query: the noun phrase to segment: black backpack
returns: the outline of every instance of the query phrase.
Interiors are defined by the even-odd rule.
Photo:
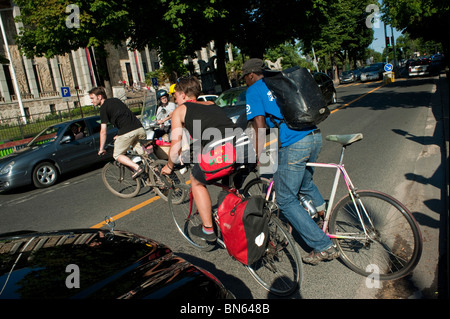
[[[313,77],[306,68],[301,68],[297,66],[281,71],[264,71],[264,81],[275,98],[283,116],[283,119],[277,119],[284,121],[289,128],[295,130],[301,130],[316,125],[326,119],[330,113],[321,91]],[[269,115],[276,126],[278,126],[273,115]]]

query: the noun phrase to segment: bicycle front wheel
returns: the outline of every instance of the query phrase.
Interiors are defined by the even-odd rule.
[[[272,215],[269,221],[269,237],[268,246],[264,255],[255,263],[246,267],[250,273],[263,288],[276,295],[285,296],[292,294],[297,287],[301,286],[302,274],[302,261],[295,241],[291,234],[287,231],[280,220],[276,217]]]
[[[374,191],[356,191],[355,204],[349,195],[340,200],[332,211],[330,216],[329,233],[339,250],[343,261],[350,269],[364,276],[377,277],[381,280],[391,280],[400,278],[410,273],[418,263],[422,252],[422,240],[420,230],[413,216],[400,202],[388,195]]]
[[[110,191],[115,195],[122,198],[131,198],[137,195],[141,189],[141,185],[139,179],[134,180],[132,177],[132,171],[126,166],[121,164],[116,161],[113,161],[108,163],[103,167],[102,172],[102,179],[106,187]]]
[[[168,205],[174,221],[178,230],[187,241],[196,248],[205,251],[210,251],[216,246],[196,236],[191,234],[191,228],[202,224],[202,221],[196,207],[194,200],[190,198],[190,191],[191,193],[190,185],[185,184],[181,184],[176,188],[170,188],[168,196]],[[177,194],[178,191],[183,191],[186,195],[180,203],[179,198]]]

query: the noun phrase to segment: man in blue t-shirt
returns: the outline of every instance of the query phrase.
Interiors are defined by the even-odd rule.
[[[248,86],[246,97],[247,120],[253,120],[253,127],[257,133],[260,128],[265,129],[266,125],[271,128],[275,127],[279,128],[280,147],[278,153],[278,167],[273,176],[277,195],[277,203],[293,227],[297,230],[304,240],[313,250],[307,257],[303,258],[304,262],[315,265],[324,260],[330,260],[338,257],[339,253],[330,240],[314,221],[300,203],[298,198],[299,192],[311,200],[322,217],[326,206],[324,200],[313,181],[313,167],[307,167],[306,162],[315,162],[322,146],[322,137],[319,129],[315,126],[304,130],[292,130],[282,121],[283,117],[274,97],[264,82],[264,76],[263,72],[265,68],[264,62],[260,59],[252,58],[243,65],[242,76]],[[258,134],[254,134],[256,138],[256,148],[258,157],[263,149],[263,141],[258,140]]]

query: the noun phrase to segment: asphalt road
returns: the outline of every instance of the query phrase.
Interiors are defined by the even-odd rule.
[[[424,254],[412,277],[390,284],[385,284],[380,288],[368,288],[364,277],[355,274],[338,260],[323,263],[317,266],[304,265],[302,287],[289,298],[319,299],[390,298],[433,298],[437,297],[439,237],[441,216],[444,212],[445,168],[441,156],[442,146],[444,142],[442,128],[439,123],[441,103],[440,90],[436,91],[437,77],[412,79],[400,79],[388,85],[378,82],[359,83],[337,86],[338,103],[332,106],[332,114],[319,126],[323,135],[336,134],[363,133],[364,139],[346,149],[345,165],[354,183],[360,189],[375,189],[392,195],[405,204],[419,222],[424,240]],[[180,256],[206,269],[216,276],[240,299],[267,299],[274,298],[258,285],[241,265],[230,258],[225,250],[218,249],[208,253],[198,251],[182,239],[169,215],[167,204],[146,187],[137,197],[130,199],[120,199],[111,194],[104,186],[101,179],[101,166],[94,166],[88,170],[68,175],[58,184],[48,189],[21,188],[6,194],[0,194],[0,233],[27,229],[40,231],[77,228],[104,227],[105,216],[113,216],[116,222],[116,229],[128,230],[164,243]],[[315,174],[315,181],[326,199],[329,195],[334,172],[319,168]],[[319,162],[336,162],[341,148],[338,144],[324,140]],[[303,255],[309,251],[299,240],[299,246]],[[337,199],[344,194],[341,186]]]

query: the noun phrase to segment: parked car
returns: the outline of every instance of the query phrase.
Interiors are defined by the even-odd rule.
[[[430,75],[431,66],[431,62],[430,59],[425,58],[427,59],[419,59],[411,63],[408,70],[408,75],[409,77],[420,76]]]
[[[98,156],[100,124],[100,116],[94,116],[81,119],[73,120],[53,125],[48,127],[41,132],[34,138],[23,148],[0,159],[0,192],[21,186],[33,184],[38,188],[44,188],[54,185],[57,181],[60,175],[76,169],[80,169],[101,161],[110,160],[112,157],[112,148],[109,149],[106,155],[102,156]],[[110,125],[107,135],[107,143],[111,143],[118,130]]]
[[[384,67],[385,63],[384,62],[380,62],[380,63],[371,64],[371,65],[364,68],[361,72],[361,81],[363,82],[375,80],[381,80],[383,79]]]
[[[431,74],[438,74],[442,68],[444,64],[444,58],[442,54],[436,54],[431,57],[431,61],[430,70]]]
[[[360,80],[361,78],[361,69],[355,69],[354,71],[353,69],[354,80],[355,82]]]
[[[246,94],[247,86],[242,86],[244,87],[233,88],[226,91],[219,95],[215,102],[219,107],[223,108],[228,117],[239,127],[245,130],[247,126],[246,107]]]
[[[31,232],[27,231],[0,235],[0,299],[164,299],[180,300],[225,299],[235,299],[234,295],[226,289],[218,279],[204,269],[195,266],[172,252],[170,248],[151,239],[129,232],[100,229],[77,229],[71,230],[44,232]]]
[[[327,104],[333,104],[337,102],[337,96],[333,81],[332,80],[329,76],[325,74],[320,72],[317,72],[312,75],[322,92],[324,98]]]
[[[196,99],[199,101],[213,101],[213,102],[217,99],[218,95],[209,94],[207,95],[201,95]]]
[[[350,83],[355,81],[355,78],[354,71],[350,70],[351,71],[343,71],[339,76],[339,80],[340,84],[346,83]]]

